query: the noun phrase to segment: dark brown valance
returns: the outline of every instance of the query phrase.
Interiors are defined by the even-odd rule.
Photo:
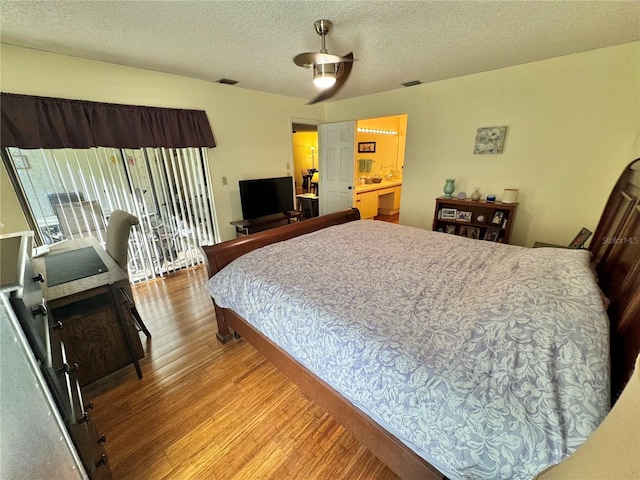
[[[94,147],[136,148],[147,147],[183,148],[190,147],[215,147],[215,141],[205,111],[114,104],[14,94],[2,93],[0,106],[1,114],[0,142],[2,147],[16,147],[24,149],[47,148],[53,149],[64,148],[84,149]]]

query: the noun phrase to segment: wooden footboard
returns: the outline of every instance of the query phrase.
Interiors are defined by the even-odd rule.
[[[264,246],[292,238],[335,225],[341,224],[360,219],[359,209],[354,208],[347,210],[313,218],[238,238],[210,246],[200,246],[208,271],[208,276],[211,277],[235,259],[251,251]],[[224,312],[214,303],[218,329],[217,337],[223,344],[233,337],[225,320]]]

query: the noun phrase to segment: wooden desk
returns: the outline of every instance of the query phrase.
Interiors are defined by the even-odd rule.
[[[84,237],[53,245],[47,255],[33,259],[35,271],[43,274],[45,280],[42,284],[43,296],[55,321],[61,323],[60,331],[64,341],[68,363],[81,365],[78,375],[80,385],[84,386],[133,363],[139,378],[143,378],[138,361],[144,354],[138,333],[126,298],[121,291],[130,283],[127,275],[100,245],[95,237]],[[48,274],[46,256],[82,249],[91,246],[107,268],[105,272],[53,286],[47,284]]]

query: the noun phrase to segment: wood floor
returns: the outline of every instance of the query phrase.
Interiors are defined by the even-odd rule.
[[[85,401],[92,399],[95,407],[91,415],[99,430],[107,436],[106,451],[115,480],[174,479],[350,479],[398,479],[395,475],[245,341],[241,338],[222,346],[215,338],[215,320],[211,301],[203,286],[207,274],[203,266],[181,271],[165,279],[149,282],[133,288],[137,307],[153,336],[145,345],[146,357],[140,362],[144,377],[139,381],[130,366],[87,388]]]

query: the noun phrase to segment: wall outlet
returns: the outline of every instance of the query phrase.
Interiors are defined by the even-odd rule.
[[[228,181],[226,176],[223,176],[222,179],[222,185],[224,186],[228,184]]]

